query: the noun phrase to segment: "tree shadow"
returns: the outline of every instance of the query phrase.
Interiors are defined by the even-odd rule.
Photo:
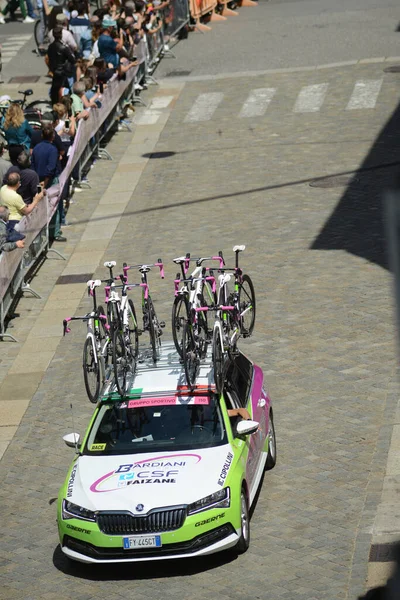
[[[378,136],[358,172],[357,177],[352,179],[335,209],[309,248],[313,250],[344,250],[387,269],[389,268],[386,245],[383,204],[385,191],[396,186],[399,173],[400,147],[400,103]],[[373,169],[372,166],[389,162],[390,167]]]
[[[233,550],[229,550],[208,556],[179,559],[171,559],[159,561],[145,561],[138,563],[108,563],[106,570],[102,564],[85,564],[70,560],[62,551],[59,544],[55,549],[53,555],[53,564],[60,571],[69,576],[92,581],[135,580],[142,580],[175,577],[184,577],[203,572],[210,571],[237,559],[237,555]]]

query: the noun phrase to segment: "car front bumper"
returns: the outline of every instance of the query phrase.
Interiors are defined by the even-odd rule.
[[[142,561],[187,558],[198,556],[203,556],[231,548],[239,541],[240,530],[236,531],[229,522],[199,535],[189,541],[166,544],[159,548],[145,548],[138,550],[124,550],[121,543],[121,547],[99,547],[80,539],[74,538],[67,535],[63,537],[62,550],[68,557],[74,560],[90,564],[97,563],[136,562]]]

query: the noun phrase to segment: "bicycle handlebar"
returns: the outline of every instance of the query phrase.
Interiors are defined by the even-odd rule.
[[[68,317],[63,320],[63,336],[67,335],[66,334],[71,332],[71,330],[68,326],[68,323],[72,321],[80,320],[85,321],[90,320],[88,319],[93,318],[97,317],[97,318],[106,322],[108,320],[107,319],[106,315],[101,314],[97,314],[93,312],[92,312],[82,316],[72,317]]]

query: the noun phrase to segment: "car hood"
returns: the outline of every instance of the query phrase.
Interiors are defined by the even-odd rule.
[[[140,512],[144,514],[153,508],[191,503],[219,490],[224,486],[229,471],[234,461],[234,457],[230,444],[199,450],[192,450],[180,452],[139,454],[116,456],[80,456],[76,462],[66,483],[66,499],[90,510],[128,510],[134,513]]]

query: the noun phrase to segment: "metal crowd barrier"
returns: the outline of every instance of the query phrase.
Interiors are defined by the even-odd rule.
[[[137,68],[133,68],[126,73],[125,79],[120,80],[116,77],[110,81],[108,86],[103,95],[101,108],[91,109],[89,119],[79,121],[76,135],[72,146],[67,164],[60,176],[58,184],[48,189],[48,196],[38,204],[34,211],[20,221],[16,229],[25,235],[25,248],[0,253],[0,340],[6,338],[17,341],[11,333],[5,332],[5,321],[11,307],[21,292],[29,292],[36,296],[41,297],[25,281],[27,274],[42,256],[46,256],[48,252],[56,253],[60,258],[66,259],[61,253],[50,247],[49,226],[50,221],[57,208],[60,195],[75,166],[78,168],[79,180],[88,162],[94,157],[111,158],[108,152],[99,146],[118,118],[122,115],[126,101],[134,92],[134,85]]]

